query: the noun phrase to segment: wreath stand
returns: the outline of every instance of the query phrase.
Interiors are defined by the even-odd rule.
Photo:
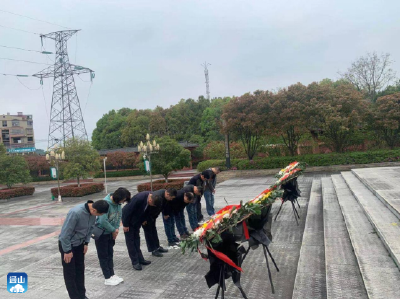
[[[297,225],[299,225],[300,216],[296,208],[295,204],[297,203],[299,209],[301,208],[297,199],[300,195],[301,193],[298,187],[297,178],[297,177],[284,184],[280,187],[284,190],[284,192],[282,196],[282,202],[280,207],[276,215],[274,220],[276,221],[279,214],[280,214],[282,207],[285,202],[290,201],[291,203],[293,212]]]

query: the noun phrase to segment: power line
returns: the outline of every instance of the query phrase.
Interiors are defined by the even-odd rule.
[[[22,15],[7,11],[3,10],[0,9],[0,12],[12,14],[18,16],[23,17],[37,21],[49,24],[54,25],[68,29],[72,29],[68,27],[67,27],[57,24],[41,20],[37,19],[27,16]]]
[[[28,61],[24,60],[20,60],[7,58],[1,58],[0,56],[0,59],[6,60],[17,61],[30,63],[37,64],[52,65],[52,64],[43,63]]]
[[[9,76],[24,77],[30,77],[30,75],[15,74],[4,73],[0,73],[0,75]]]
[[[42,87],[40,87],[36,89],[37,88],[34,89],[30,88],[23,83],[22,83],[18,77],[16,77],[17,79],[20,83],[22,85],[26,88],[30,90],[38,90]]]
[[[25,30],[15,28],[2,25],[0,25],[0,27],[6,28],[14,30],[23,32],[27,33],[36,34],[34,35],[39,35],[41,34]]]
[[[84,117],[86,111],[86,107],[88,102],[91,90],[91,89],[93,82],[91,82],[89,89],[88,95],[87,98],[84,109],[83,114]]]
[[[0,45],[0,47],[12,49],[23,50],[23,51],[36,52],[44,54],[52,54],[52,52],[43,51],[33,50],[16,47],[15,47]]]

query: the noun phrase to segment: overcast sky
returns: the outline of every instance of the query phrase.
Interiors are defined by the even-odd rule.
[[[338,79],[338,71],[344,71],[354,60],[370,51],[389,52],[395,61],[393,68],[400,74],[400,58],[399,21],[400,1],[312,1],[190,0],[185,1],[127,0],[109,1],[91,0],[41,1],[1,0],[1,9],[81,30],[77,37],[72,37],[68,43],[70,62],[94,69],[96,74],[88,99],[90,83],[88,74],[75,79],[87,129],[90,138],[99,118],[110,110],[125,107],[141,109],[154,108],[158,105],[165,107],[175,104],[182,98],[195,98],[205,94],[204,73],[200,63],[210,62],[209,70],[211,97],[239,95],[259,89],[275,89],[299,82],[306,84],[326,78]],[[53,79],[44,80],[44,97],[37,78],[19,78],[22,83],[33,90],[29,90],[19,83],[16,77],[0,76],[0,114],[9,112],[15,114],[19,111],[33,115],[37,148],[47,148],[47,142],[39,142],[47,139]],[[36,35],[0,27],[0,45],[41,50],[40,37]],[[0,25],[41,33],[50,33],[64,28],[5,13],[0,12]],[[0,73],[33,74],[43,69],[46,65],[0,60]],[[0,48],[0,57],[48,63],[53,59],[39,53]],[[46,50],[54,52],[54,41],[48,39],[45,43]]]

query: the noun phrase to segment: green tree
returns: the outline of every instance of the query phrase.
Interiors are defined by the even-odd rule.
[[[229,96],[224,98],[216,98],[212,100],[210,106],[203,111],[200,124],[201,132],[207,142],[214,141],[219,141],[224,140],[224,136],[221,132],[221,117],[223,112],[223,108],[230,100]]]
[[[92,144],[95,149],[112,149],[119,148],[123,147],[123,143],[121,138],[123,129],[126,125],[127,118],[132,110],[128,108],[123,108],[117,111],[112,110],[105,114],[103,116],[97,123],[92,135]]]
[[[268,91],[257,91],[253,94],[249,93],[245,94],[240,97],[236,97],[224,106],[222,118],[226,121],[226,125],[223,130],[231,134],[237,139],[241,141],[244,147],[249,160],[252,160],[260,145],[261,138],[268,132],[269,124],[270,105],[272,93]]]
[[[151,110],[150,109],[146,110],[133,110],[127,118],[126,125],[123,129],[121,138],[123,142],[124,146],[130,147],[137,145],[140,141],[145,139],[146,134],[150,132],[150,124]]]
[[[28,164],[22,156],[14,155],[0,155],[0,183],[5,184],[8,188],[12,188],[12,186],[18,183],[27,183],[31,181],[31,177],[29,171]]]
[[[0,144],[0,156],[5,155],[6,154],[6,150],[5,146],[1,143]]]
[[[183,148],[177,141],[172,139],[167,136],[165,136],[157,140],[157,141],[160,146],[160,150],[158,153],[151,155],[151,165],[153,174],[160,174],[164,176],[166,182],[168,182],[168,177],[172,171],[179,170],[190,165],[191,154],[189,150]],[[143,168],[143,164],[141,164],[141,168]]]
[[[65,178],[77,178],[78,185],[80,188],[80,178],[87,178],[90,172],[98,171],[101,167],[99,160],[99,156],[98,152],[94,149],[88,141],[80,139],[71,139],[66,141],[65,148],[65,156],[68,163],[63,170]]]

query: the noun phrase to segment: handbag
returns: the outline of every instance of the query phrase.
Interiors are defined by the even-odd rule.
[[[95,240],[98,240],[104,232],[106,230],[97,226],[94,226],[93,230],[92,231],[91,237]]]

